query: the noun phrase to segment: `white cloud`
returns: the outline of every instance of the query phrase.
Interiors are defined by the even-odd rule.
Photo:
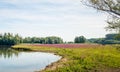
[[[79,3],[81,1],[77,0],[59,0],[61,1],[55,0],[3,0],[3,2],[10,3],[16,6],[14,7],[16,8],[7,8],[7,7],[0,9],[0,18],[1,23],[0,25],[4,28],[0,27],[0,31],[5,32],[19,33],[23,36],[46,36],[53,35],[60,36],[66,40],[73,40],[74,37],[78,35],[84,35],[88,38],[93,37],[100,37],[104,36],[106,32],[105,33],[104,27],[106,23],[105,22],[106,15],[98,13],[95,12],[97,11],[88,8],[84,6]],[[3,25],[4,23],[4,27]]]

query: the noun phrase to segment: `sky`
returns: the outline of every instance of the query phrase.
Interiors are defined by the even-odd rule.
[[[82,35],[86,37],[87,38],[96,38],[103,37],[108,33],[110,33],[105,30],[105,26],[107,26],[107,23],[105,22],[107,18],[107,16],[106,14],[102,12],[98,12],[98,11],[92,8],[86,6],[82,4],[80,0],[0,0],[0,33],[8,32],[16,34],[17,33],[22,36],[25,37],[29,37],[27,36],[34,37],[32,36],[40,37],[53,36],[57,36],[61,37],[64,41],[73,41],[76,36],[80,36]]]

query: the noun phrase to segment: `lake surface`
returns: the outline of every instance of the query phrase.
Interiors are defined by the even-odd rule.
[[[53,54],[51,53],[35,52],[23,52],[17,51],[7,47],[8,48],[1,46],[0,49],[0,72],[31,72],[38,71],[45,68],[46,66],[54,62],[58,61],[61,57]]]

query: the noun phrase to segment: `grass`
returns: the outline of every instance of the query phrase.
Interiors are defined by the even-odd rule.
[[[12,47],[15,48],[25,48],[35,51],[53,52],[56,54],[60,55],[64,58],[62,59],[56,63],[54,63],[44,70],[41,72],[120,72],[120,50],[117,48],[119,47],[118,44],[116,49],[116,46],[110,45],[94,47],[92,46],[93,47],[83,48],[60,48],[41,46],[43,47],[39,46],[31,45],[22,44],[20,45],[16,45]]]

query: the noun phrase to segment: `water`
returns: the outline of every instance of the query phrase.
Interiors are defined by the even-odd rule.
[[[2,49],[0,46],[0,72],[31,72],[38,71],[45,68],[46,66],[52,63],[57,61],[61,58],[60,56],[56,56],[56,55],[50,53],[36,52],[21,52],[14,50],[13,50],[9,48],[3,47],[2,45]]]

